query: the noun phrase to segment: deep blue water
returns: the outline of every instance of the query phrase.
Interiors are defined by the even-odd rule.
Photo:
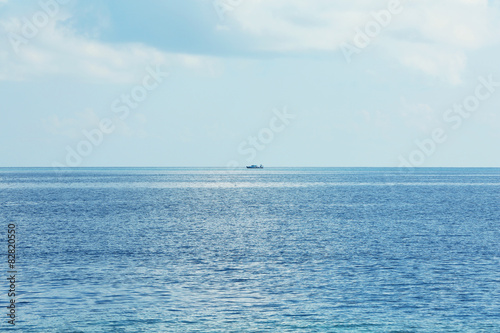
[[[8,222],[17,225],[18,308],[16,329],[26,332],[500,332],[500,169],[418,169],[410,172],[393,169],[275,169],[229,171],[218,169],[96,169],[75,169],[56,174],[52,169],[0,169],[0,218],[5,236]],[[0,329],[8,328],[6,307],[2,306]],[[7,304],[7,281],[3,279],[2,303]],[[6,276],[7,265],[5,261],[0,266]],[[1,247],[6,252],[6,236]]]

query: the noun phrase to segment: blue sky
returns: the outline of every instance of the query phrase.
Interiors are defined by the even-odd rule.
[[[497,60],[500,54],[500,7],[497,1],[470,0],[416,1],[351,0],[347,1],[313,0],[202,0],[96,1],[54,0],[26,1],[0,0],[0,166],[241,166],[251,164],[271,166],[455,166],[500,167],[500,72]]]

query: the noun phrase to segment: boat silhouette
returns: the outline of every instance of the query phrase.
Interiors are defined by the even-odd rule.
[[[254,165],[246,166],[247,169],[263,169],[263,165],[261,164],[260,166],[256,165]]]

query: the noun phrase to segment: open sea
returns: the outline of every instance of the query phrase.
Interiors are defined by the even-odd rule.
[[[491,332],[500,332],[500,169],[480,168],[430,168],[410,170],[383,168],[273,168],[231,171],[214,168],[82,168],[59,172],[49,168],[2,168],[0,172],[0,216],[2,235],[1,289],[0,332],[12,328],[24,332]],[[16,225],[16,326],[8,324],[7,226]]]

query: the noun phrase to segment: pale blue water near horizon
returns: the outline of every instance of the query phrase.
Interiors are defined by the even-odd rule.
[[[215,168],[82,168],[56,173],[50,168],[2,168],[0,172],[0,216],[5,231],[8,223],[15,223],[17,229],[18,301],[16,329],[23,332],[500,332],[500,168],[433,168],[402,171],[388,168],[273,168],[231,171]],[[4,305],[0,329],[7,329],[6,309]],[[2,286],[2,304],[7,304],[7,282]]]

